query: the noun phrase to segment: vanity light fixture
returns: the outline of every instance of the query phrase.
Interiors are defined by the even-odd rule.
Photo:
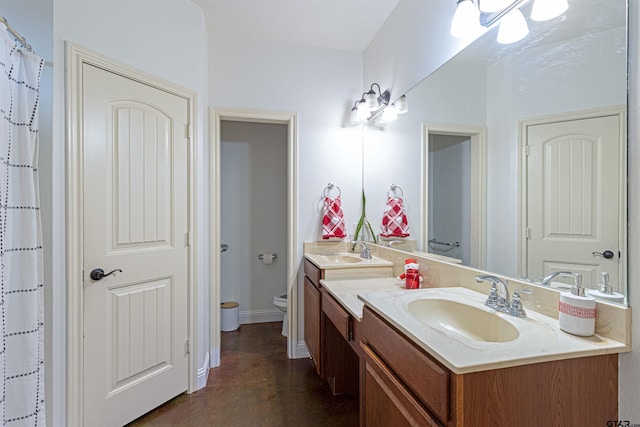
[[[390,108],[390,93],[388,90],[382,91],[378,83],[373,83],[371,86],[369,91],[363,93],[360,100],[355,101],[354,105],[351,110],[349,118],[349,124],[354,125],[362,124],[375,118],[385,111],[385,110]],[[403,102],[406,110],[406,96]]]
[[[468,19],[477,14],[480,26],[489,27],[500,21],[498,42],[502,44],[513,43],[525,37],[529,32],[526,20],[519,8],[530,0],[457,0],[457,7],[452,21],[451,34],[457,37],[467,36],[473,30],[470,23],[459,28],[460,13]],[[530,19],[537,21],[543,21],[552,19],[564,13],[568,8],[567,0],[534,0]]]

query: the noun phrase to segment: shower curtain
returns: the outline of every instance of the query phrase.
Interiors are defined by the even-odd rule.
[[[0,369],[3,381],[0,399],[0,404],[3,426],[45,426],[44,395],[44,350],[42,244],[39,203],[37,167],[38,151],[38,105],[40,78],[44,61],[36,55],[21,49],[6,31],[6,27],[0,23],[0,140],[0,317],[2,332],[2,342],[0,348]]]

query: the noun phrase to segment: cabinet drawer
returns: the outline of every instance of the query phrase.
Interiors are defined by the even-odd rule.
[[[440,427],[439,423],[431,417],[421,404],[417,401],[413,395],[392,372],[376,355],[367,345],[362,344],[364,363],[364,397],[361,403],[364,407],[361,413],[364,418],[364,424],[368,427],[386,427],[423,426]]]
[[[449,370],[433,359],[373,312],[366,306],[363,313],[363,341],[369,345],[428,409],[442,422],[446,424],[449,419]]]
[[[305,275],[309,278],[316,288],[320,288],[320,281],[323,277],[323,271],[321,270],[308,260],[305,257],[304,262],[304,271]]]
[[[347,341],[351,340],[350,316],[348,312],[329,294],[322,288],[322,310],[338,331],[343,338]]]

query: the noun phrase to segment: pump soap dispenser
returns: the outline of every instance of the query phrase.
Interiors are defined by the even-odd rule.
[[[620,303],[624,303],[625,295],[615,292],[613,292],[612,287],[609,283],[609,273],[603,271],[602,276],[602,282],[599,286],[599,290],[587,290],[587,294],[597,299],[613,302]]]
[[[590,336],[594,334],[595,327],[596,307],[596,302],[594,298],[585,294],[585,290],[582,286],[582,274],[564,274],[563,277],[569,277],[574,279],[574,285],[569,292],[563,292],[560,294],[559,307],[559,327],[564,331],[575,335],[586,336]]]

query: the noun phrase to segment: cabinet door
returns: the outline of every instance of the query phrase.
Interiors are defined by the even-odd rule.
[[[311,357],[315,364],[318,375],[321,375],[321,361],[320,357],[321,351],[320,347],[321,327],[321,297],[320,292],[306,276],[304,282],[304,335],[306,344]]]
[[[395,427],[412,426],[441,426],[438,422],[434,420],[424,408],[403,385],[388,368],[367,345],[362,344],[364,359],[363,383],[364,387],[364,397],[361,401],[365,408],[360,412],[364,418],[362,425],[369,427],[386,427],[391,426]]]

